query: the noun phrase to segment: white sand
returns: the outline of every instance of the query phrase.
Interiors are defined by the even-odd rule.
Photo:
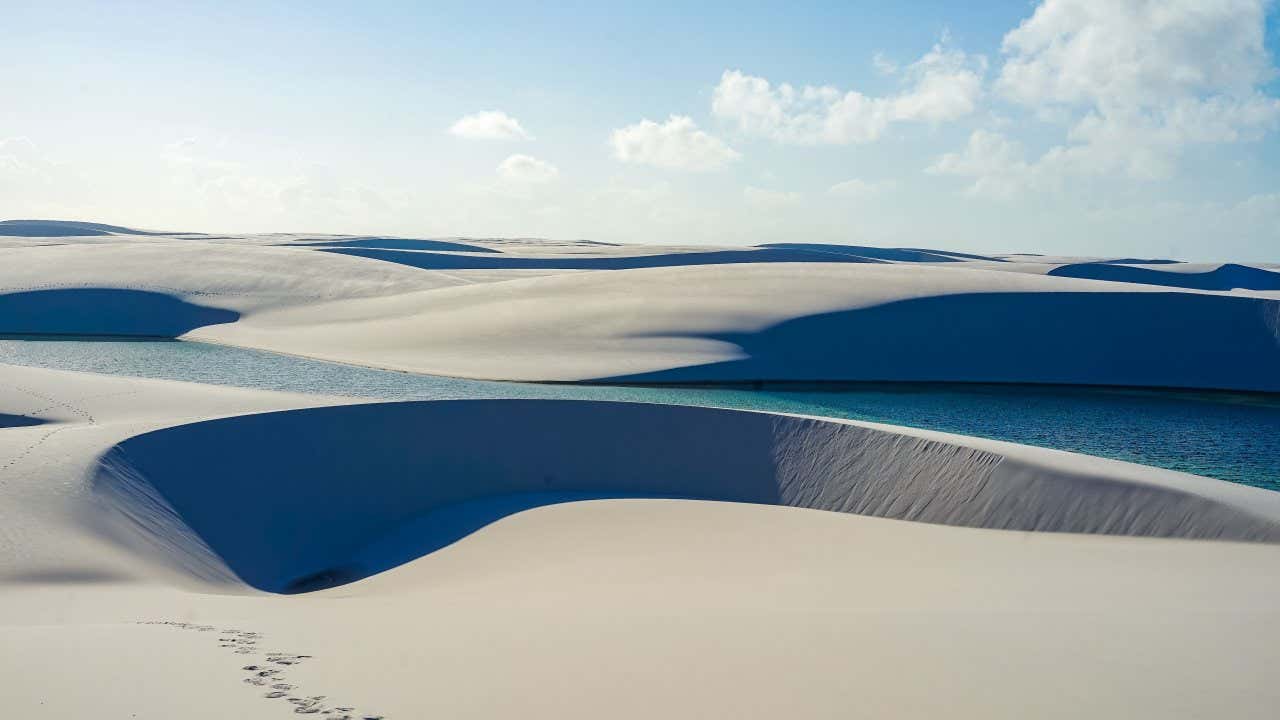
[[[891,715],[901,717],[1191,717],[1219,713],[1264,718],[1280,699],[1268,677],[1279,647],[1280,545],[977,529],[784,507],[685,500],[616,499],[535,508],[499,519],[445,548],[361,582],[305,596],[263,596],[233,585],[211,586],[105,538],[84,521],[84,505],[106,511],[93,497],[93,459],[124,436],[206,415],[312,404],[318,399],[174,383],[5,367],[4,378],[25,390],[5,392],[0,411],[18,414],[41,410],[61,431],[30,447],[52,425],[0,429],[5,454],[26,452],[4,475],[3,527],[21,529],[4,548],[5,578],[0,584],[0,669],[10,713],[30,717],[280,717],[292,707],[244,681],[249,664],[280,670],[294,697],[326,696],[320,703],[394,718],[443,713],[473,717],[643,717]],[[1087,492],[1093,483],[1147,484],[1232,505],[1271,496],[1262,491],[1121,463],[933,433],[911,432],[903,441],[922,436],[998,454]],[[294,481],[286,474],[242,497],[242,510],[273,502],[280,518],[323,537],[344,532],[365,514],[348,505],[329,520],[311,498],[274,494]],[[218,645],[221,629],[263,633],[247,655]],[[157,619],[210,624],[209,632],[132,623]],[[294,666],[269,664],[269,651],[312,655]],[[527,453],[518,436],[493,439],[497,452]],[[301,476],[316,469],[304,456],[280,464]],[[315,493],[344,479],[333,470],[315,480]],[[402,424],[402,432],[429,437],[439,426]],[[231,506],[220,520],[233,526],[251,519]],[[346,479],[359,489],[379,478],[356,473]],[[251,447],[214,449],[210,457],[255,451]],[[568,438],[599,424],[565,427]],[[438,453],[452,440],[418,445]],[[192,464],[192,482],[211,469]],[[1278,517],[1261,502],[1258,517]],[[561,413],[541,425],[566,422]]]
[[[630,718],[677,717],[1272,718],[1280,699],[1272,671],[1280,659],[1280,495],[1183,474],[1048,450],[880,425],[686,408],[536,401],[351,405],[352,400],[0,366],[0,415],[43,422],[0,427],[0,683],[6,716],[40,718],[284,718],[299,706],[321,717]],[[897,300],[953,298],[1004,291],[1026,306],[1068,293],[1102,297],[1111,316],[1131,320],[1149,296],[1180,312],[1175,347],[1193,350],[1247,304],[1261,329],[1220,353],[1189,365],[1149,356],[1148,381],[1274,380],[1271,290],[1194,290],[1044,275],[1057,263],[1010,272],[994,263],[741,264],[598,271],[551,268],[429,270],[312,249],[270,247],[307,238],[102,237],[0,240],[0,303],[22,291],[73,290],[67,295],[21,298],[0,321],[43,321],[42,332],[170,332],[370,364],[495,377],[595,377],[696,366],[728,378],[727,359],[767,359],[777,348],[736,337],[817,313],[856,312]],[[589,491],[702,496],[708,500],[617,498],[460,513],[494,492]],[[634,248],[456,240],[531,258],[641,256]],[[281,597],[252,589],[358,565],[381,573],[329,590]],[[820,371],[825,339],[861,322],[845,315],[798,336],[794,367]],[[888,359],[907,336],[888,326],[860,347]],[[970,357],[999,364],[1026,332],[1010,328],[1009,341]],[[458,539],[414,560],[411,548],[440,545],[442,525]],[[921,371],[967,357],[961,342]],[[1111,369],[1092,365],[1073,381],[1106,380]],[[96,287],[141,293],[88,295]],[[263,698],[279,682],[285,698]]]
[[[394,259],[431,257],[441,270],[329,252],[315,244],[275,236],[223,239],[112,236],[81,239],[0,240],[0,308],[0,331],[177,335],[373,366],[476,378],[536,380],[626,379],[655,382],[787,380],[905,380],[1049,382],[1280,390],[1280,273],[1257,268],[1166,265],[1124,266],[1031,257],[1025,262],[964,261],[956,262],[790,262],[799,259],[849,259],[826,250],[650,248],[457,239],[450,243],[501,252],[379,251]],[[64,304],[108,306],[100,296],[76,299],[89,288],[124,289],[117,314],[86,318],[49,310],[49,290]],[[618,270],[582,270],[643,255],[668,266]],[[1154,275],[1161,284],[1088,279],[1119,270],[1130,281]],[[1249,286],[1220,291],[1196,288],[1235,280]],[[788,262],[740,262],[752,254]],[[525,267],[520,263],[558,261],[562,267]],[[1054,277],[1066,271],[1083,277]]]

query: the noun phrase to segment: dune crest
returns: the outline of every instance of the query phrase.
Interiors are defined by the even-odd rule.
[[[571,499],[648,496],[689,498],[780,505],[940,524],[1012,530],[1280,542],[1280,506],[1264,491],[1212,482],[1162,483],[1177,473],[1136,474],[1123,463],[1082,466],[1049,451],[1014,457],[999,444],[852,422],[684,406],[556,400],[471,400],[371,404],[294,410],[206,421],[147,433],[121,442],[103,457],[94,480],[95,493],[129,518],[142,537],[189,569],[216,576],[214,557],[251,586],[273,592],[295,592],[358,580],[446,545],[465,533],[441,509],[525,493],[527,501],[469,508],[471,529],[517,510]]]

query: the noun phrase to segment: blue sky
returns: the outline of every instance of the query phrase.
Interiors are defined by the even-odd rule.
[[[9,29],[0,57],[0,217],[82,218],[148,227],[206,230],[534,236],[630,242],[713,244],[810,241],[1075,254],[1150,255],[1280,262],[1280,94],[1277,7],[1261,0],[1046,0],[1038,2],[865,4],[736,3],[531,6],[501,3],[6,3],[0,10]]]

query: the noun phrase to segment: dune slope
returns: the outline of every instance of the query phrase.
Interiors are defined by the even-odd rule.
[[[287,411],[201,422],[153,432],[123,441],[104,456],[94,483],[95,492],[130,519],[136,530],[189,567],[213,567],[222,559],[239,578],[262,590],[290,592],[356,580],[436,549],[489,520],[530,506],[587,497],[683,497],[791,506],[952,525],[1019,530],[1280,542],[1280,495],[1157,471],[1144,475],[1121,463],[1082,466],[1069,455],[1047,451],[1020,456],[996,442],[980,447],[965,438],[839,421],[695,407],[582,401],[477,400],[370,404]],[[476,500],[490,503],[465,507],[466,520],[431,512]],[[498,498],[518,494],[528,497],[498,502]]]

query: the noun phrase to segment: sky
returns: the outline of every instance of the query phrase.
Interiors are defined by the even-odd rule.
[[[505,236],[694,245],[823,242],[975,251],[1280,262],[1280,10],[1271,0],[1076,0],[879,3],[645,3],[325,2],[77,2],[0,0],[0,218],[78,219],[174,231],[390,234],[422,237]]]

